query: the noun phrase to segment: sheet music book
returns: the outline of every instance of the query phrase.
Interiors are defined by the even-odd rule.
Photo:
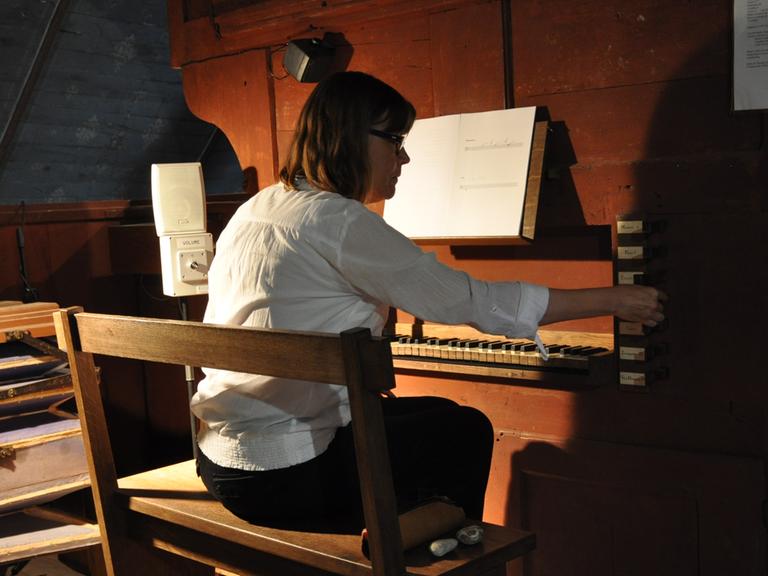
[[[405,148],[412,161],[403,166],[394,198],[385,202],[384,218],[391,225],[411,239],[520,237],[534,125],[535,106],[497,111],[460,114],[417,120],[407,138]]]
[[[26,379],[41,378],[48,372],[66,364],[66,360],[50,355],[38,355],[27,354],[15,356],[5,357],[0,358],[0,384],[15,382]]]

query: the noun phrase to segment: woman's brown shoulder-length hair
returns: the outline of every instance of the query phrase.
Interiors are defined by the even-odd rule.
[[[361,72],[340,72],[325,79],[316,86],[301,111],[286,161],[280,172],[280,179],[289,188],[295,187],[297,179],[304,179],[315,188],[336,193],[362,202],[370,185],[370,169],[368,151],[368,137],[371,126],[378,125],[388,132],[404,135],[411,127],[415,118],[415,109],[398,91],[375,77]]]

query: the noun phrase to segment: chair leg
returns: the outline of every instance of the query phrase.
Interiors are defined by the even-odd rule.
[[[481,576],[507,576],[506,564],[502,564],[489,570],[490,571],[483,572]]]
[[[120,562],[121,569],[117,571],[117,576],[132,576],[140,574],[150,576],[214,576],[216,570],[211,566],[202,564],[184,556],[175,554],[161,549],[143,546],[137,542],[127,541],[122,543],[129,553],[121,555]]]

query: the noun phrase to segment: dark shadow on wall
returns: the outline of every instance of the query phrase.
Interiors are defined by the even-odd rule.
[[[570,168],[578,163],[566,122],[562,120],[551,120],[548,107],[537,107],[536,121],[548,121],[548,126],[534,242],[511,245],[451,245],[450,252],[458,260],[561,260],[604,261],[612,258],[610,225],[587,225],[582,206]]]
[[[207,144],[195,161],[200,161],[203,169],[206,196],[212,196],[242,193],[247,187],[247,171],[241,171],[238,159],[226,135],[220,130],[212,126],[212,132]]]
[[[760,575],[766,574],[766,534],[758,513],[765,498],[764,437],[768,399],[761,364],[762,331],[766,323],[766,292],[768,167],[765,138],[766,114],[756,113],[733,114],[730,110],[730,77],[716,70],[708,76],[687,74],[689,70],[711,69],[712,56],[728,55],[729,40],[725,34],[710,41],[668,82],[654,112],[642,158],[636,162],[630,178],[611,200],[614,214],[632,213],[666,222],[665,231],[654,240],[667,247],[665,260],[655,263],[667,271],[662,288],[669,294],[667,331],[641,341],[646,346],[667,342],[670,354],[631,368],[644,370],[666,365],[670,375],[640,391],[619,390],[617,379],[558,403],[538,407],[542,420],[562,419],[570,430],[559,442],[533,434],[498,438],[512,447],[507,524],[536,532],[538,549],[513,569],[516,575],[602,576],[652,574],[656,576],[709,573]],[[560,181],[567,191],[573,182]]]

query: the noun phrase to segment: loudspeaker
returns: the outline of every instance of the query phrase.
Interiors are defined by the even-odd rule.
[[[288,43],[283,62],[284,69],[299,82],[318,82],[329,70],[333,61],[334,49],[319,39],[314,38],[310,39],[301,39],[293,40]]]
[[[151,169],[152,199],[154,217],[157,235],[159,236],[183,233],[206,232],[206,203],[202,167],[199,162],[190,163],[152,164]]]

